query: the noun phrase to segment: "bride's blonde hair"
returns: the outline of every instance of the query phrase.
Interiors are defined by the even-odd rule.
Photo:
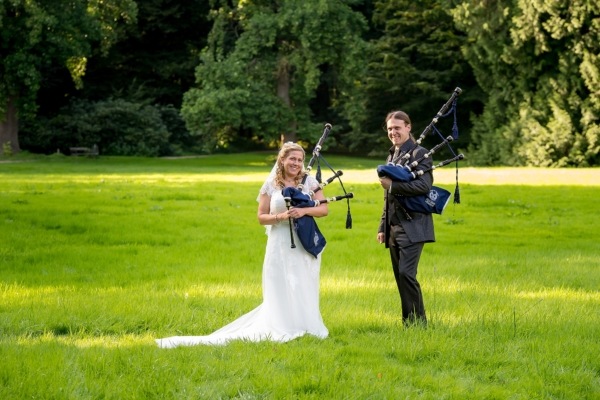
[[[285,188],[285,181],[283,165],[283,160],[288,157],[289,153],[293,151],[301,151],[303,155],[303,160],[305,157],[305,152],[303,148],[299,145],[292,142],[288,142],[283,144],[283,145],[279,152],[277,160],[277,166],[274,180],[275,182],[275,186]],[[295,181],[295,186],[299,185],[305,173],[304,166],[304,162],[301,170],[294,179]]]

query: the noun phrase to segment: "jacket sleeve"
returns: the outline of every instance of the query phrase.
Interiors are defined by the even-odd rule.
[[[392,181],[390,193],[408,196],[424,195],[429,193],[433,184],[433,176],[431,171],[429,171],[409,182]],[[431,157],[429,157],[420,162],[417,166],[415,170],[425,170],[431,168],[433,164]],[[419,146],[413,153],[412,159],[418,159],[429,151]]]
[[[386,211],[387,196],[387,192],[386,194],[384,189],[384,197],[383,210],[378,229],[378,233],[384,232],[385,231],[386,215],[387,209]]]

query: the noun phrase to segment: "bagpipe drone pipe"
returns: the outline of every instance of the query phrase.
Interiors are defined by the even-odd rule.
[[[340,169],[336,172],[322,156],[321,151],[322,146],[332,127],[331,124],[327,123],[323,133],[313,151],[312,156],[307,166],[306,171],[298,188],[287,187],[281,190],[288,209],[292,206],[297,208],[310,207],[318,207],[319,205],[338,201],[346,199],[348,207],[346,223],[346,228],[351,230],[352,224],[349,200],[354,197],[352,192],[347,193],[340,178],[344,174]],[[305,250],[315,257],[325,248],[326,241],[317,226],[312,216],[304,216],[297,219],[289,218],[290,227],[291,245],[292,249],[296,247],[294,241],[292,229],[296,231],[297,235]],[[338,180],[345,194],[319,200],[312,197],[330,183],[337,179]],[[313,191],[310,187],[308,195],[302,192],[315,162],[317,163],[317,168],[316,179],[319,184]],[[334,172],[333,176],[328,179],[324,182],[321,182],[321,177],[320,162],[322,161]]]
[[[380,178],[389,177],[394,181],[409,182],[431,171],[449,164],[455,161],[457,170],[456,177],[456,186],[454,196],[454,203],[460,203],[460,194],[458,184],[458,161],[464,159],[464,155],[455,153],[449,143],[458,138],[458,130],[456,116],[456,109],[457,97],[463,91],[457,87],[449,99],[443,106],[413,145],[409,150],[400,154],[385,165],[378,166],[377,173]],[[443,188],[433,186],[427,195],[408,196],[394,195],[407,210],[423,213],[431,213],[442,214],[451,197],[451,193]],[[444,140],[418,159],[409,163],[410,158],[413,151],[431,131],[436,133]],[[437,151],[446,144],[454,156],[429,168],[417,170],[417,166],[424,160],[429,159]],[[454,116],[453,135],[444,138],[435,125],[439,119],[449,116],[452,112]],[[410,220],[410,215],[406,214],[406,218]]]

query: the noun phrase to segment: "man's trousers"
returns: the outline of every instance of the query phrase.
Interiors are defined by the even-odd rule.
[[[426,324],[426,317],[420,285],[416,278],[418,265],[421,253],[424,246],[424,242],[416,243],[410,242],[407,235],[401,225],[392,225],[390,231],[390,237],[388,241],[393,269],[401,300],[402,310],[402,319],[404,325],[409,325],[416,322]]]

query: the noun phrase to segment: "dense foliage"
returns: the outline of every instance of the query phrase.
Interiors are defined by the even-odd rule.
[[[287,0],[276,2],[254,0],[241,2],[235,7],[231,7],[223,0],[213,12],[214,24],[208,47],[203,51],[196,75],[199,86],[186,93],[182,111],[191,131],[202,137],[208,149],[228,145],[241,137],[252,137],[267,142],[295,140],[314,141],[319,137],[323,121],[316,121],[314,117],[317,110],[311,109],[311,101],[315,100],[319,86],[327,86],[326,96],[330,96],[329,103],[320,106],[331,106],[338,112],[356,89],[355,83],[363,69],[361,53],[366,45],[360,35],[366,24],[363,16],[350,8],[346,1],[319,1]],[[320,126],[315,126],[314,122],[321,122]]]
[[[94,144],[99,147],[101,154],[150,156],[171,155],[178,152],[178,148],[174,147],[169,140],[171,134],[163,120],[170,121],[173,126],[177,126],[177,121],[172,119],[179,116],[173,113],[173,107],[161,107],[129,102],[122,99],[109,99],[104,101],[93,102],[78,100],[63,108],[57,116],[51,119],[40,118],[34,122],[29,122],[29,131],[35,133],[23,136],[24,145],[35,150],[38,146],[40,150],[50,148],[67,150],[71,147],[85,146],[91,148]]]
[[[93,45],[97,46],[99,52],[105,53],[118,36],[118,25],[122,22],[130,22],[136,19],[137,7],[133,0],[74,0],[67,2],[56,0],[0,0],[0,143],[11,141],[14,150],[19,151],[16,119],[35,116],[37,109],[36,97],[43,80],[42,71],[45,66],[56,65],[68,71],[76,87],[82,86],[88,58],[92,53]]]
[[[137,23],[124,26],[120,39],[110,48],[106,58],[96,51],[89,61],[88,72],[84,80],[84,88],[77,94],[91,100],[98,100],[113,96],[125,96],[133,92],[137,94],[138,100],[165,105],[172,104],[178,109],[181,105],[183,94],[194,85],[194,70],[198,64],[199,52],[207,45],[207,37],[212,25],[208,18],[210,7],[208,1],[190,0],[145,0],[138,2]]]
[[[364,110],[354,128],[356,133],[350,141],[350,148],[363,147],[381,149],[387,149],[389,142],[382,128],[383,117],[389,112],[400,109],[410,114],[414,133],[418,134],[429,123],[457,86],[463,89],[458,110],[461,128],[468,128],[469,114],[480,110],[484,96],[474,80],[472,70],[461,53],[461,48],[466,42],[466,36],[454,28],[452,18],[437,0],[425,0],[417,2],[405,0],[383,0],[377,2],[373,19],[374,25],[382,31],[382,36],[374,41],[368,60],[369,64],[364,87]],[[462,130],[460,145],[464,147],[469,143],[468,130]],[[433,145],[439,142],[439,138],[434,138]],[[441,128],[452,125],[440,123]]]
[[[389,143],[380,126],[386,113],[399,108],[412,115],[413,133],[420,134],[456,86],[462,88],[458,111],[460,138],[453,146],[467,153],[468,162],[481,165],[592,166],[600,163],[600,44],[600,1],[502,0],[487,2],[471,0],[309,0],[147,0],[74,1],[69,3],[49,1],[0,0],[0,148],[19,151],[19,119],[22,145],[30,151],[55,152],[57,143],[76,143],[80,135],[66,140],[58,121],[67,125],[66,114],[78,121],[76,101],[103,109],[105,102],[120,99],[142,111],[148,106],[163,110],[161,120],[170,133],[168,150],[150,154],[167,154],[245,150],[276,147],[282,140],[298,140],[309,148],[321,134],[325,121],[335,126],[327,145],[341,151],[377,155],[385,151]],[[450,123],[443,120],[437,123],[444,135],[449,131]],[[49,121],[55,138],[47,138],[49,130],[42,121]],[[431,148],[438,140],[431,137],[424,144]]]
[[[466,32],[469,38],[465,50],[465,56],[473,68],[478,82],[489,96],[483,114],[475,120],[471,156],[480,164],[534,165],[538,166],[597,165],[600,161],[600,43],[600,5],[598,1],[576,0],[563,1],[555,0],[504,0],[488,2],[470,0],[457,2],[452,11],[457,26]]]
[[[81,108],[71,107],[71,98],[81,99],[87,102],[103,102],[110,98],[120,98],[129,103],[137,103],[136,108],[141,109],[154,103],[163,115],[163,120],[172,134],[169,139],[170,154],[183,151],[198,151],[197,141],[190,136],[178,113],[183,93],[189,89],[194,81],[193,72],[198,60],[198,53],[205,45],[210,25],[207,21],[209,6],[208,1],[186,0],[150,0],[138,3],[137,19],[127,24],[117,24],[112,31],[110,47],[99,42],[96,37],[91,37],[89,54],[86,60],[86,69],[82,70],[76,85],[67,70],[60,63],[49,62],[39,66],[40,83],[33,89],[37,90],[36,120],[23,119],[27,116],[21,113],[20,136],[22,146],[30,151],[55,152],[58,144],[85,145],[77,142],[79,135],[65,140],[66,132],[59,132],[58,121],[65,121],[64,106],[72,114]],[[48,137],[49,131],[57,134],[53,139]],[[68,147],[60,146],[61,151],[68,152]],[[50,127],[45,126],[48,120],[53,120]],[[112,146],[103,148],[105,154]],[[76,120],[83,116],[73,115]],[[105,107],[99,103],[98,108]],[[155,147],[149,143],[148,148]]]

